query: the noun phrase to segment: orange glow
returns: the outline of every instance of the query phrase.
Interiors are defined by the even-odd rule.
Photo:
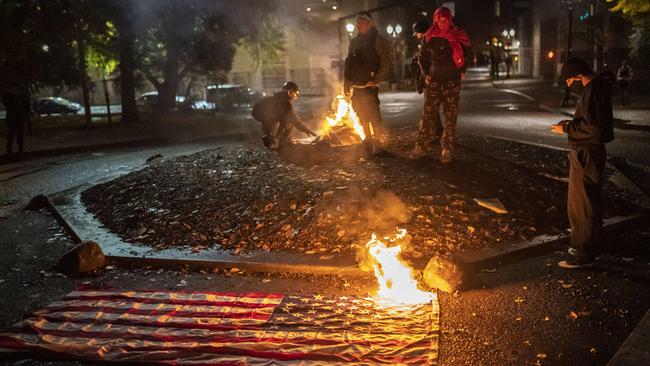
[[[548,51],[546,55],[549,60],[554,58],[555,54],[554,51],[550,50],[551,51]]]
[[[357,115],[352,107],[351,103],[342,95],[337,95],[333,103],[334,114],[332,117],[328,116],[325,117],[326,120],[319,133],[322,136],[326,136],[336,126],[348,126],[354,130],[359,141],[358,142],[364,141],[366,138],[364,130]]]

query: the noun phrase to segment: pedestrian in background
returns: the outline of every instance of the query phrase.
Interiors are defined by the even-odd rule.
[[[501,50],[498,44],[498,40],[495,36],[491,40],[489,47],[490,69],[490,76],[493,78],[499,79],[499,65],[501,61]]]
[[[455,135],[457,120],[461,85],[460,84],[466,70],[466,57],[467,49],[470,45],[469,38],[465,32],[453,25],[451,11],[445,7],[440,7],[434,13],[432,25],[426,33],[419,57],[421,71],[425,76],[426,90],[424,107],[421,117],[421,126],[431,126],[442,104],[444,121],[442,135],[440,141],[442,149],[440,159],[441,163],[450,163],[453,159],[453,153],[455,146]],[[430,138],[430,129],[420,128],[417,141],[411,154],[411,158],[417,158],[424,153],[424,146]]]
[[[28,90],[15,86],[9,86],[2,92],[1,99],[6,109],[7,134],[6,145],[6,155],[12,155],[14,151],[13,148],[15,138],[19,154],[24,153],[24,132],[25,126],[29,121],[31,115],[30,94]]]
[[[628,59],[623,59],[622,66],[618,69],[616,77],[618,84],[620,88],[621,98],[621,105],[625,106],[629,105],[629,93],[628,88],[633,76],[633,71],[630,65]]]
[[[578,101],[573,119],[561,121],[550,128],[552,132],[558,134],[567,134],[571,150],[569,154],[569,181],[567,201],[567,211],[571,229],[571,246],[568,252],[573,256],[569,259],[559,262],[559,266],[566,269],[574,269],[592,266],[602,247],[602,222],[603,218],[602,197],[603,178],[607,154],[605,144],[613,140],[613,118],[611,100],[611,83],[601,76],[596,76],[585,61],[579,58],[570,58],[562,65],[561,74],[569,88],[580,82],[584,88]]]
[[[300,131],[310,136],[317,136],[317,134],[310,130],[302,121],[296,113],[293,102],[298,99],[300,92],[299,87],[293,81],[288,81],[283,86],[280,91],[271,96],[266,97],[257,102],[253,107],[252,114],[254,118],[262,123],[262,130],[264,133],[263,142],[266,147],[270,149],[277,149],[281,144],[290,142],[290,137],[294,127]]]
[[[369,153],[374,154],[379,147],[382,125],[382,120],[379,106],[380,102],[378,96],[380,82],[388,80],[391,62],[390,50],[387,39],[380,35],[375,26],[370,13],[364,11],[357,14],[356,27],[358,33],[350,42],[348,54],[345,61],[344,82],[344,92],[346,96],[351,96],[352,107],[358,116],[363,127],[366,138],[364,142]]]

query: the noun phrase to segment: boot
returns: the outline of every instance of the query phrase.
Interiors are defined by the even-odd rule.
[[[450,163],[453,161],[453,153],[452,151],[447,149],[443,149],[441,155],[440,159],[441,163],[445,164]]]
[[[423,156],[424,152],[424,151],[421,145],[419,144],[420,143],[416,144],[411,152],[410,151],[409,158],[413,160],[414,160],[418,159]]]

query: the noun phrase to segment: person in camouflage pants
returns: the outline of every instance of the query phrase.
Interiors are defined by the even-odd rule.
[[[442,135],[440,138],[440,145],[443,150],[451,150],[453,151],[459,104],[460,90],[460,81],[432,81],[426,86],[425,93],[425,102],[419,125],[417,145],[422,149],[426,149],[435,142],[440,133],[438,130],[441,122],[439,113],[441,105],[443,109],[444,125]]]
[[[449,163],[453,160],[454,142],[459,105],[460,90],[461,86],[460,82],[463,78],[466,70],[465,62],[467,49],[470,45],[468,36],[465,32],[453,25],[451,11],[445,7],[440,7],[435,11],[432,25],[426,33],[421,45],[418,58],[421,72],[424,76],[426,86],[424,107],[420,122],[419,138],[410,156],[414,160],[422,155],[427,144],[435,135],[439,117],[439,112],[442,104],[444,121],[441,139],[441,151],[440,162]]]

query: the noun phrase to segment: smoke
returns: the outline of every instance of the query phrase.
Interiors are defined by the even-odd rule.
[[[399,197],[392,192],[386,191],[379,191],[373,196],[368,198],[364,203],[360,211],[360,216],[365,220],[366,228],[381,235],[394,233],[396,227],[406,222],[410,219],[410,212],[406,206]]]

